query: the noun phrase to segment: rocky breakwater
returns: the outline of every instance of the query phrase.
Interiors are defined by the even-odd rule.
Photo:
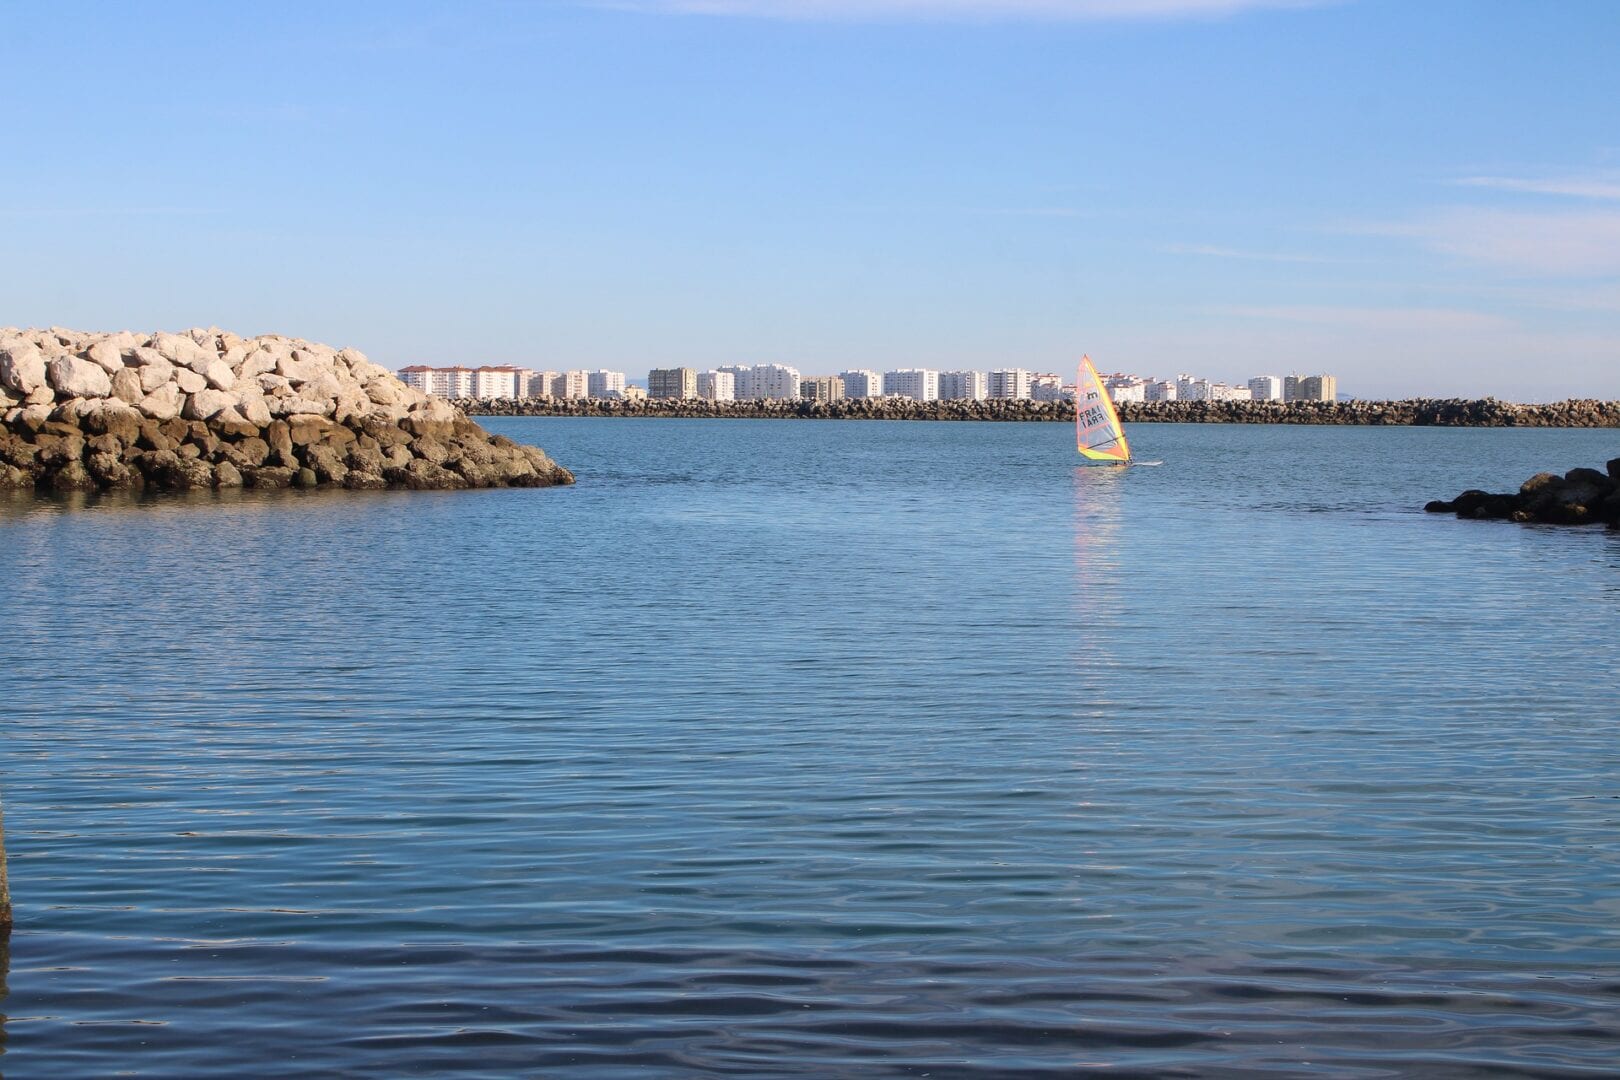
[[[1129,423],[1187,423],[1380,426],[1529,427],[1620,427],[1620,401],[1576,400],[1543,404],[1518,404],[1491,399],[1465,400],[1420,399],[1401,401],[1289,402],[1125,402],[1117,407],[1122,420]],[[707,401],[699,400],[466,400],[455,403],[470,414],[592,417],[876,420],[938,421],[1073,422],[1075,412],[1070,401],[994,400],[917,401],[887,398],[817,402],[798,400]]]
[[[319,487],[441,489],[570,484],[573,476],[537,448],[489,434],[450,404],[413,390],[359,352],[275,335],[247,339],[216,329],[154,334],[0,329],[0,489],[95,490]]]
[[[1620,529],[1620,457],[1607,462],[1606,472],[1590,468],[1576,468],[1560,476],[1553,473],[1540,473],[1526,481],[1517,493],[1494,494],[1479,490],[1467,490],[1451,501],[1432,501],[1424,509],[1436,513],[1454,513],[1458,518],[1490,519],[1569,525],[1607,524],[1611,528]]]

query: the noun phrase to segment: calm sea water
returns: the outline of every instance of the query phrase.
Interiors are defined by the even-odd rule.
[[[1099,1066],[1121,1076],[1613,1076],[1620,1055],[1620,534],[1456,521],[1417,512],[1425,500],[1620,456],[1616,432],[1139,426],[1132,437],[1153,468],[1080,469],[1064,425],[549,420],[490,421],[579,470],[575,489],[449,494],[266,493],[128,503],[0,502],[3,791],[19,926],[11,941],[0,1072],[12,1080],[81,1076],[1056,1077]]]

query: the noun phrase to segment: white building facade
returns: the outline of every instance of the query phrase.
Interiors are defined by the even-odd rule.
[[[988,382],[988,397],[992,399],[1021,400],[1031,398],[1031,372],[1024,369],[1002,369],[989,371]]]
[[[883,377],[883,391],[885,395],[899,395],[919,401],[933,401],[939,399],[939,374],[937,370],[921,368],[912,368],[886,372]]]
[[[988,395],[988,381],[985,373],[977,371],[958,371],[954,372],[940,372],[939,377],[939,398],[945,400],[984,400]]]
[[[627,380],[625,373],[601,369],[588,373],[587,384],[588,397],[602,399],[623,397]]]
[[[840,372],[845,386],[845,396],[852,399],[879,398],[884,395],[883,376],[876,371],[865,369]]]
[[[736,401],[736,378],[734,372],[723,370],[712,370],[699,373],[697,377],[697,394],[700,399],[711,401]]]
[[[1283,397],[1283,382],[1281,377],[1270,375],[1262,375],[1249,379],[1248,384],[1252,400],[1259,401],[1281,401]]]

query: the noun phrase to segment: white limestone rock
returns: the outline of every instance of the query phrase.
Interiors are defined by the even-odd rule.
[[[184,404],[185,396],[175,382],[167,382],[137,402],[136,408],[145,416],[151,419],[161,421],[178,417]]]
[[[82,353],[86,359],[98,365],[112,377],[125,368],[121,347],[109,340],[105,339],[91,343]]]
[[[35,343],[18,337],[5,346],[0,346],[0,383],[26,396],[45,384],[47,377],[45,356]]]
[[[109,373],[96,363],[71,355],[60,355],[51,359],[47,366],[47,374],[50,385],[63,395],[82,398],[104,398],[112,392]]]
[[[234,404],[233,396],[219,389],[204,389],[189,395],[181,412],[183,419],[203,421],[210,420]]]

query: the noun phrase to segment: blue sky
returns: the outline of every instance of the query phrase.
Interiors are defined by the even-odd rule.
[[[1620,5],[1606,2],[1147,0],[559,0],[547,3],[8,3],[0,12],[8,44],[0,122],[13,152],[0,177],[0,323],[91,328],[217,326],[356,345],[381,363],[491,362],[619,368],[783,361],[810,373],[913,365],[1067,370],[1083,351],[1105,368],[1222,377],[1328,369],[1355,395],[1620,396]]]

